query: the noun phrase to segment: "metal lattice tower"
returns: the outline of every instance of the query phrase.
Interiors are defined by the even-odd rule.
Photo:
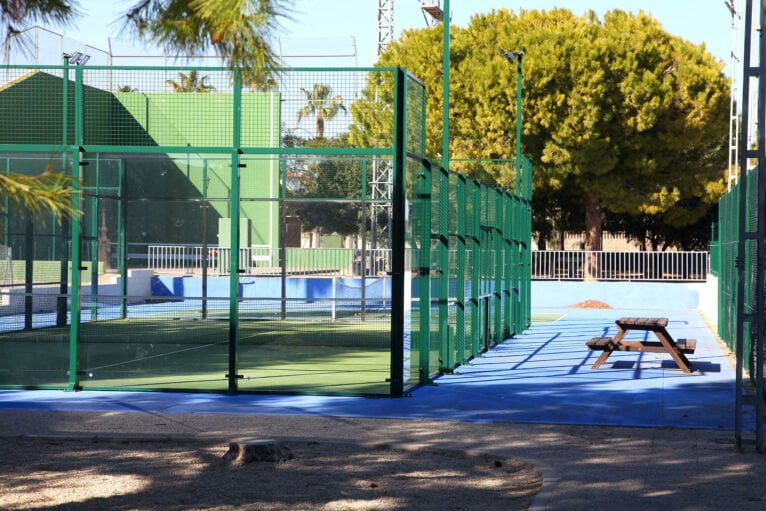
[[[738,74],[741,61],[739,57],[739,35],[741,19],[736,7],[735,0],[724,1],[726,6],[729,10],[732,18],[732,46],[730,59],[731,63],[731,87],[729,137],[729,145],[728,156],[729,154],[727,185],[729,190],[736,184],[738,177],[738,151],[740,131],[739,119],[740,117],[739,106],[741,102],[739,98],[740,87]]]
[[[393,6],[394,0],[378,0],[377,21],[377,55],[380,56],[388,44],[393,41],[394,29],[394,15]],[[392,196],[392,181],[391,166],[385,161],[375,158],[372,163],[371,196],[372,200],[390,200]],[[371,206],[371,248],[378,249],[378,218],[381,214],[390,213],[390,204],[373,202]],[[376,101],[378,99],[376,90]]]
[[[379,56],[385,49],[388,43],[389,43],[393,40],[394,28],[394,13],[393,8],[394,0],[378,0],[377,21],[377,55]]]

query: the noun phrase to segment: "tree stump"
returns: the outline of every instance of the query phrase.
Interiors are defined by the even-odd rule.
[[[244,464],[254,462],[274,462],[285,461],[295,458],[289,448],[280,442],[272,440],[261,440],[250,442],[230,442],[229,449],[223,456],[224,460],[230,461],[234,463]]]

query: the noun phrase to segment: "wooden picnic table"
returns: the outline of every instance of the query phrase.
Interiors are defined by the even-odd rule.
[[[598,369],[614,351],[626,351],[664,353],[668,353],[683,372],[689,374],[693,372],[690,362],[685,355],[694,353],[696,346],[696,339],[680,339],[676,342],[666,329],[668,318],[623,317],[615,321],[619,332],[613,337],[596,337],[585,343],[590,350],[604,351],[591,368]],[[625,340],[624,338],[630,330],[649,331],[654,333],[659,341],[647,341]]]

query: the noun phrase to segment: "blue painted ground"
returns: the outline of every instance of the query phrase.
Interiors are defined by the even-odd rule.
[[[499,346],[450,375],[437,379],[437,385],[416,389],[410,397],[400,399],[309,396],[185,394],[165,393],[26,391],[0,391],[0,409],[119,412],[255,414],[260,415],[300,415],[453,420],[485,422],[523,422],[726,429],[733,429],[734,371],[697,311],[693,309],[659,310],[619,310],[535,309],[539,312],[567,313],[555,323],[536,324],[526,333]],[[691,375],[683,374],[668,356],[658,354],[616,353],[597,371],[589,369],[598,354],[585,349],[585,341],[594,336],[615,333],[614,319],[623,316],[659,316],[670,317],[668,329],[675,338],[697,338],[697,352],[689,357],[697,370]],[[752,413],[747,414],[745,427],[753,429]],[[639,339],[644,334],[637,332],[628,337]]]

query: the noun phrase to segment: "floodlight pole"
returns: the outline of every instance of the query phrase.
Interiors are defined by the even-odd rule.
[[[517,52],[517,83],[516,106],[516,165],[515,188],[516,194],[520,197],[524,197],[524,190],[521,189],[522,179],[521,181],[522,165],[522,127],[523,79],[522,73],[524,52]]]
[[[524,198],[525,191],[522,188],[522,146],[521,142],[522,136],[522,115],[523,93],[523,63],[524,51],[506,51],[501,49],[500,53],[510,64],[516,63],[517,77],[516,104],[516,135],[515,154],[516,172],[514,186],[514,192],[517,197]]]
[[[60,227],[59,252],[60,269],[59,274],[60,279],[59,294],[57,301],[57,307],[56,326],[61,327],[65,327],[67,322],[67,297],[69,281],[69,252],[67,249],[67,240],[69,232],[69,221],[62,218]],[[68,98],[69,72],[69,54],[63,54],[63,58],[62,103],[62,145],[68,145],[68,106],[69,102]],[[66,164],[66,157],[62,155],[62,169]]]
[[[442,166],[449,171],[449,81],[450,59],[450,20],[451,16],[450,5],[450,0],[445,0],[443,12],[443,104],[443,110],[442,115],[443,119],[442,134]]]

